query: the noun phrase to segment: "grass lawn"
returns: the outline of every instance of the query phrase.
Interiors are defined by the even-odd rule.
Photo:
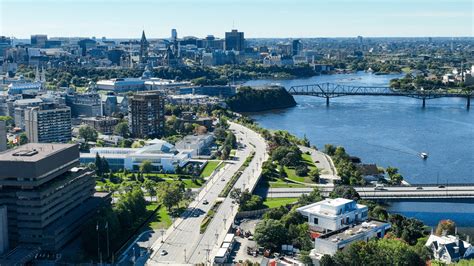
[[[297,198],[267,198],[263,203],[266,207],[271,208],[275,208],[296,202],[297,200]]]
[[[165,229],[171,226],[172,222],[171,218],[166,209],[167,208],[163,206],[162,205],[151,220],[150,219],[149,226],[153,229],[159,229],[163,228]],[[151,211],[155,210],[158,205],[156,203],[152,203],[152,204],[147,205],[147,211]]]
[[[401,70],[405,73],[409,73],[411,70],[411,68],[409,67],[403,67]]]
[[[288,182],[283,181],[281,180],[277,180],[279,181],[268,182],[270,188],[302,188],[306,187],[305,185]]]
[[[196,183],[192,182],[192,179],[183,179],[181,180],[184,184],[186,189],[187,188],[200,188],[204,182],[205,181],[203,181],[199,179],[196,180]],[[171,183],[175,182],[179,182],[177,180],[169,179],[165,179],[165,182]]]
[[[300,182],[311,183],[315,183],[308,177],[310,176],[298,176],[296,173],[294,168],[292,168],[284,167],[286,173],[288,178],[295,181]],[[302,163],[306,164],[309,170],[310,171],[316,168],[316,166],[311,157],[311,155],[304,153],[302,155]]]
[[[204,178],[204,177],[208,177],[216,170],[218,165],[221,162],[217,160],[214,161],[208,161],[200,176]]]

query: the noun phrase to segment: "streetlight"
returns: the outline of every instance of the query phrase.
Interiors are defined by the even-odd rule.
[[[160,233],[161,231],[161,236],[162,240],[161,238],[161,243],[164,243],[164,228],[161,228]]]

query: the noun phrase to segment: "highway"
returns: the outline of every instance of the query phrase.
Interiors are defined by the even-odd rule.
[[[402,186],[393,186],[391,187],[387,186],[382,189],[375,189],[375,187],[355,187],[356,190],[363,199],[385,200],[416,199],[467,199],[474,198],[474,185],[468,185],[464,186],[454,184],[449,186],[443,185],[424,185]],[[273,188],[268,191],[268,197],[274,198],[293,197],[298,197],[303,194],[307,194],[313,190],[313,188]],[[323,196],[327,196],[333,188],[330,186],[318,186]]]
[[[197,198],[191,203],[187,211],[178,219],[173,224],[167,231],[164,236],[164,243],[161,243],[161,238],[156,241],[152,246],[153,252],[145,265],[166,265],[206,263],[206,261],[210,261],[222,242],[233,220],[238,208],[229,197],[225,198],[219,208],[204,234],[200,234],[200,226],[206,214],[218,198],[218,196],[232,176],[236,173],[247,157],[255,150],[255,155],[249,166],[246,168],[234,187],[253,189],[257,181],[260,174],[262,162],[267,158],[266,148],[264,140],[256,133],[238,124],[231,123],[230,128],[236,136],[239,143],[244,147],[236,151],[237,160],[227,162],[225,166],[218,171],[201,191]],[[167,255],[161,255],[162,250],[166,250]],[[203,204],[206,199],[210,204]]]

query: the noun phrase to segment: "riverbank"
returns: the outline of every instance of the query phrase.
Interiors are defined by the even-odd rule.
[[[324,99],[306,96],[296,96],[297,106],[289,109],[256,113],[249,116],[266,129],[286,130],[302,139],[305,135],[312,144],[320,148],[329,143],[345,147],[348,153],[361,158],[368,163],[375,163],[385,168],[389,166],[398,167],[400,172],[408,182],[414,185],[424,183],[449,185],[455,183],[472,183],[474,179],[474,143],[472,139],[474,128],[474,112],[465,110],[465,99],[447,98],[429,100],[423,109],[418,99],[391,97],[342,97],[331,99],[330,105],[326,106]],[[474,218],[474,204],[470,203],[449,202],[445,203],[437,202],[398,202],[391,205],[389,209],[390,213],[400,213],[410,217],[415,217],[430,225],[434,225],[442,218],[455,220],[462,227],[470,227]],[[308,79],[283,80],[280,85],[287,87],[312,83],[321,83],[328,82],[361,86],[388,86],[390,80],[398,75],[379,76],[360,72],[356,74],[319,76]],[[271,81],[253,80],[245,85],[262,85]],[[419,156],[420,151],[429,153],[429,158],[423,161]]]

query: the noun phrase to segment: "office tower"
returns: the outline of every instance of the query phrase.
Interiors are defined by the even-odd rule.
[[[31,45],[34,47],[42,48],[46,48],[47,41],[48,39],[47,35],[31,35]]]
[[[142,35],[140,42],[140,50],[139,59],[140,63],[144,63],[147,61],[148,55],[148,50],[149,44],[146,38],[145,33],[143,30]]]
[[[129,126],[133,137],[142,138],[157,137],[162,136],[164,128],[164,97],[155,91],[151,93],[147,93],[137,94],[132,97],[129,102]]]
[[[28,139],[29,142],[42,143],[64,143],[71,140],[71,109],[67,106],[55,104],[42,104],[37,107],[33,107],[25,110],[25,127]]]
[[[300,40],[298,38],[297,40],[293,40],[292,43],[292,55],[299,55],[301,53],[302,49],[302,44]]]
[[[244,32],[238,32],[237,30],[233,30],[230,32],[226,32],[225,35],[225,50],[229,50],[242,51],[245,49],[245,45]]]
[[[47,144],[31,143],[0,153],[0,204],[0,248],[10,247],[12,249],[22,247],[28,251],[32,251],[39,247],[43,250],[56,251],[77,235],[82,225],[95,211],[101,201],[93,197],[95,184],[93,176],[93,171],[87,168],[79,168],[79,149],[77,144]],[[0,261],[1,265],[12,265],[1,260]],[[8,231],[6,239],[2,234]]]
[[[172,41],[176,41],[178,37],[177,31],[176,29],[172,29],[171,32],[171,39]]]
[[[4,121],[0,120],[0,152],[1,152],[7,149],[7,142],[6,125],[6,121]]]

